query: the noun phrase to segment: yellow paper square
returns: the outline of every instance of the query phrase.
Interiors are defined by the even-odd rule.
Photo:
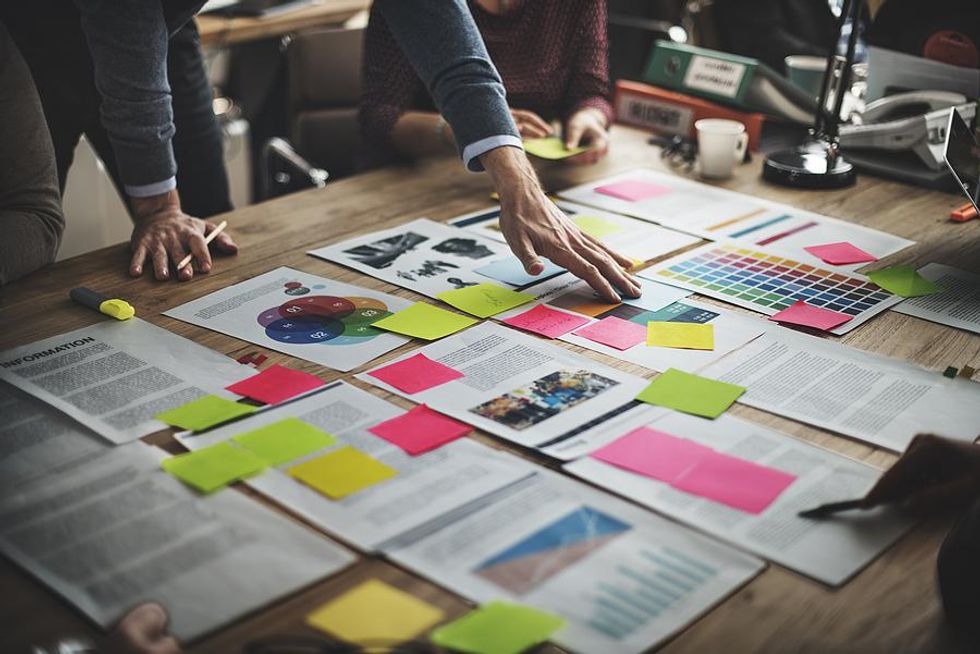
[[[656,321],[649,321],[646,344],[650,346],[703,350],[714,350],[714,326],[709,323],[695,323]]]
[[[429,340],[434,340],[451,334],[476,324],[478,321],[423,302],[418,302],[403,310],[395,313],[376,322],[371,326],[413,337]]]
[[[306,620],[309,625],[349,642],[366,645],[403,642],[414,638],[445,618],[443,611],[405,592],[377,579],[370,579],[322,606],[307,616]]]
[[[525,139],[523,142],[524,148],[527,153],[540,158],[550,160],[559,160],[575,156],[589,150],[591,148],[580,146],[566,149],[564,140],[558,137],[544,137],[540,138]]]
[[[346,446],[307,461],[289,469],[288,474],[335,501],[397,475],[398,471],[384,464],[370,456],[350,446]]]
[[[476,285],[442,292],[437,294],[437,298],[456,308],[481,318],[487,318],[512,308],[522,305],[535,299],[533,295],[512,290],[488,283],[482,283]]]
[[[604,218],[583,214],[572,216],[572,220],[582,231],[596,239],[601,239],[607,236],[617,233],[622,232],[624,228],[612,221]]]

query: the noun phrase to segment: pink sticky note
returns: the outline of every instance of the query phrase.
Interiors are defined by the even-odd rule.
[[[599,193],[630,202],[634,202],[653,197],[669,192],[670,188],[668,187],[639,180],[627,180],[596,187],[594,190]]]
[[[412,456],[416,456],[434,449],[463,436],[472,431],[472,427],[438,413],[423,404],[397,417],[378,424],[368,429],[372,433],[396,445]]]
[[[551,338],[557,338],[589,322],[587,318],[555,310],[545,305],[538,305],[522,313],[501,321],[511,326]]]
[[[275,364],[252,376],[227,387],[228,391],[268,404],[276,404],[324,385],[323,381],[317,376]]]
[[[574,332],[575,335],[621,350],[625,350],[645,341],[647,331],[645,326],[613,316],[609,316]]]
[[[735,457],[714,452],[701,460],[674,480],[671,485],[678,490],[703,497],[749,513],[758,514],[765,510],[797,477],[773,468],[761,465]]]
[[[851,316],[834,311],[810,305],[803,301],[799,301],[770,317],[768,320],[811,327],[823,330],[830,330],[850,320]]]
[[[633,472],[669,483],[699,462],[701,458],[713,454],[713,450],[697,443],[646,427],[640,427],[629,432],[615,441],[593,452],[592,457]]]
[[[433,360],[420,353],[371,372],[367,374],[408,394],[414,394],[465,376],[458,371]]]
[[[829,264],[838,265],[843,265],[856,263],[873,262],[878,258],[848,242],[836,242],[827,244],[804,247],[805,250]]]

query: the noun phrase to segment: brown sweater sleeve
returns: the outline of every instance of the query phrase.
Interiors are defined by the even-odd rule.
[[[54,261],[65,223],[61,205],[55,158],[50,136],[33,80],[27,66],[2,23],[0,23],[0,235],[0,286]]]
[[[580,4],[579,21],[576,40],[577,47],[571,58],[572,72],[564,100],[563,120],[567,120],[582,108],[596,108],[604,114],[608,123],[612,122],[613,112],[609,99],[610,91],[608,69],[608,44],[605,0],[590,0]]]

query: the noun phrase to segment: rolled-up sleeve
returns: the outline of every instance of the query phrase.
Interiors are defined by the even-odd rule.
[[[520,137],[510,113],[501,79],[491,60],[465,0],[376,0],[375,5],[380,10],[399,45],[426,86],[438,109],[450,125],[466,167],[474,171],[482,170],[479,156],[490,150],[504,146],[522,147]]]
[[[175,131],[167,71],[168,30],[162,2],[154,0],[74,0],[81,14],[82,25],[93,60],[96,85],[101,97],[101,119],[111,142],[126,193],[136,197],[160,194],[175,188],[176,164],[172,148],[172,139]]]

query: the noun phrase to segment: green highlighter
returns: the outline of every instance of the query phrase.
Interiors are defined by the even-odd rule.
[[[85,287],[76,287],[69,292],[69,297],[74,301],[86,307],[93,309],[118,320],[128,320],[135,316],[135,310],[128,302],[118,299],[109,298]]]

